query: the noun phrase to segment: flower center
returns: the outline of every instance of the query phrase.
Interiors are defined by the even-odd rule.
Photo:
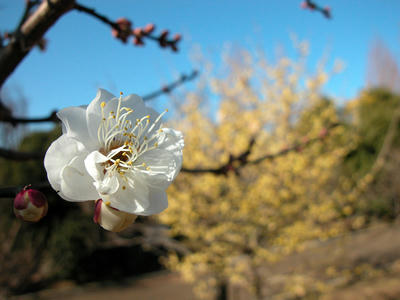
[[[104,174],[117,171],[121,175],[136,168],[149,171],[150,169],[146,163],[138,164],[134,162],[144,153],[158,147],[158,141],[163,129],[154,130],[156,125],[160,122],[161,118],[167,111],[167,110],[162,113],[151,123],[149,114],[137,120],[134,125],[127,117],[135,111],[130,108],[121,106],[122,102],[122,92],[118,101],[117,112],[111,111],[106,115],[104,111],[106,105],[105,101],[101,103],[102,120],[98,129],[98,140],[102,146],[99,151],[109,159],[104,164]]]

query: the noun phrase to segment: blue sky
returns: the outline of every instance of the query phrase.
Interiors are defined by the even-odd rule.
[[[127,0],[99,1],[80,0],[80,3],[95,8],[99,12],[114,20],[120,17],[127,17],[140,27],[152,22],[160,29],[167,28],[173,33],[183,34],[179,54],[164,50],[150,42],[142,48],[125,45],[111,37],[110,28],[87,15],[73,11],[64,16],[45,36],[49,41],[47,52],[42,53],[34,49],[9,78],[5,86],[10,94],[21,89],[28,100],[28,115],[33,116],[45,116],[52,110],[74,105],[87,104],[95,96],[98,86],[108,89],[116,94],[120,91],[142,95],[152,91],[164,84],[176,79],[181,72],[189,72],[194,68],[190,56],[195,46],[200,46],[215,64],[219,65],[221,52],[228,41],[248,48],[263,47],[270,58],[278,44],[289,50],[293,48],[289,34],[295,34],[300,39],[309,40],[311,47],[311,66],[327,52],[331,61],[338,57],[346,63],[345,71],[330,81],[323,92],[342,101],[355,96],[364,85],[367,57],[371,42],[379,36],[399,61],[400,54],[400,0],[316,0],[322,6],[328,5],[332,8],[333,20],[327,20],[320,14],[302,10],[298,0],[254,0],[250,1],[226,0],[168,0],[131,1]],[[0,31],[12,30],[23,10],[24,0],[0,0]],[[189,83],[186,88],[193,88]]]

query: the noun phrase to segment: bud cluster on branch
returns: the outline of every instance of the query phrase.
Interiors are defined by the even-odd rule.
[[[176,34],[171,38],[169,38],[169,30],[162,30],[158,36],[154,34],[155,29],[155,25],[151,23],[148,24],[144,27],[133,27],[133,23],[126,18],[120,18],[113,22],[108,18],[98,13],[93,9],[84,6],[80,4],[76,3],[74,9],[79,11],[90,15],[96,18],[104,23],[109,25],[112,29],[112,35],[123,43],[127,43],[128,39],[132,36],[132,43],[136,46],[143,46],[145,39],[153,40],[157,42],[161,48],[169,48],[176,53],[178,50],[177,44],[181,39],[181,34]]]
[[[329,19],[332,18],[331,11],[330,7],[328,6],[322,7],[310,0],[306,0],[301,3],[301,7],[304,9],[307,9],[311,11],[318,11],[324,15],[325,17]]]

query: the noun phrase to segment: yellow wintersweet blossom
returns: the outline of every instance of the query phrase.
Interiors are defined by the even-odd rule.
[[[171,226],[171,235],[180,237],[191,253],[182,258],[171,253],[167,264],[170,268],[181,272],[186,279],[196,284],[203,297],[210,297],[218,286],[231,282],[243,285],[260,298],[263,292],[259,281],[264,277],[260,268],[296,251],[303,250],[309,240],[322,240],[339,234],[347,229],[339,219],[341,211],[332,195],[337,179],[338,166],[347,152],[349,139],[341,126],[331,126],[338,123],[337,111],[333,104],[320,96],[321,87],[328,79],[329,74],[320,67],[312,77],[306,77],[303,45],[303,56],[297,62],[283,56],[276,64],[269,64],[265,58],[255,58],[249,52],[241,51],[225,59],[229,73],[223,78],[211,77],[212,99],[220,99],[218,106],[208,103],[201,89],[188,95],[180,108],[182,118],[177,125],[184,133],[186,141],[184,160],[186,168],[214,168],[225,164],[231,155],[238,155],[247,150],[251,137],[256,139],[249,158],[249,162],[267,154],[276,153],[299,143],[299,147],[282,155],[253,164],[248,164],[238,170],[239,175],[228,171],[226,176],[211,173],[197,174],[183,173],[169,190],[170,205],[167,211],[159,216],[161,221]],[[208,107],[218,107],[211,113]],[[309,142],[312,138],[318,141]]]

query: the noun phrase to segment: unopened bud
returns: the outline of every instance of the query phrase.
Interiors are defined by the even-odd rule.
[[[142,29],[143,28],[137,27],[139,28],[136,28],[133,30],[133,34],[137,37],[141,37],[143,32]]]
[[[149,34],[153,32],[155,29],[155,25],[151,23],[149,24],[147,24],[144,28],[144,30],[143,30],[145,34]]]
[[[133,214],[131,214],[124,212],[112,207],[107,203],[107,204],[101,199],[96,201],[95,207],[94,218],[93,217],[94,222],[98,224],[106,230],[114,232],[119,232],[125,229],[134,222],[137,216]]]
[[[119,18],[115,23],[117,24],[118,28],[119,29],[113,28],[112,29],[112,35],[116,38],[120,39],[122,42],[126,43],[126,42],[128,38],[131,34],[131,28],[132,24],[128,19],[124,18]]]
[[[176,42],[180,41],[182,37],[181,34],[175,34],[174,38],[172,39]]]
[[[46,198],[44,194],[37,190],[24,188],[22,191],[17,194],[14,200],[14,212],[17,218],[19,218],[25,221],[33,222],[37,222],[47,214],[48,207],[48,203]]]

